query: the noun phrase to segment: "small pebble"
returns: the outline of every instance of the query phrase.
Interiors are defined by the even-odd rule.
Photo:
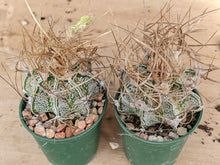
[[[43,122],[39,121],[34,125],[37,126],[42,125],[42,123]]]
[[[97,99],[98,101],[102,101],[103,95],[103,93],[99,93],[99,96],[98,94]]]
[[[178,127],[177,129],[177,133],[179,136],[183,136],[183,135],[187,134],[187,128],[182,127]]]
[[[173,139],[176,139],[180,137],[175,133],[173,132],[170,132],[168,136]]]
[[[51,126],[51,122],[46,122],[42,124],[44,125],[43,126],[47,129],[49,129]]]
[[[97,106],[97,102],[95,101],[94,100],[92,104],[94,108],[95,107]]]
[[[49,118],[51,119],[55,117],[56,116],[52,113],[48,113]]]
[[[192,127],[191,125],[187,125],[187,127],[189,130],[193,128]]]
[[[30,111],[28,111],[24,110],[23,112],[22,110],[22,116],[28,119],[31,119],[32,117],[32,115]]]
[[[157,130],[156,129],[158,128],[155,126],[151,126],[153,127],[150,127],[146,130],[150,132]]]
[[[56,133],[55,136],[56,139],[61,139],[65,138],[65,133],[63,132],[59,132],[61,133]]]
[[[37,120],[38,120],[38,116],[32,116],[32,118],[30,119]]]
[[[96,122],[98,120],[99,116],[100,115],[94,114],[93,115],[93,121]]]
[[[126,123],[126,127],[128,130],[132,130],[135,129],[134,125],[131,123]]]
[[[94,107],[91,112],[93,113],[91,114],[97,114],[97,109]]]
[[[41,125],[37,126],[34,128],[34,131],[36,134],[44,137],[46,135],[45,128]]]
[[[98,110],[98,114],[101,115],[103,111],[103,107],[99,107]]]
[[[67,117],[70,119],[74,119],[76,116],[73,114],[71,114]]]
[[[148,138],[149,141],[157,141],[157,137],[153,135],[150,135]]]
[[[46,137],[49,138],[53,138],[55,135],[55,131],[52,129],[47,129],[46,132]]]
[[[56,131],[56,127],[55,126],[52,126],[49,128],[53,130]]]
[[[77,125],[78,128],[80,129],[84,129],[86,127],[86,123],[83,119],[82,121],[79,121]]]
[[[110,147],[114,150],[118,148],[119,146],[119,144],[114,142],[109,142]]]
[[[38,116],[38,120],[40,120],[42,122],[49,120],[48,119],[47,115],[45,114],[47,113],[42,113],[42,114]]]
[[[70,137],[74,136],[73,135],[72,131],[70,127],[67,127],[65,131],[66,138]]]
[[[74,135],[76,136],[77,135],[85,131],[83,130],[85,129],[79,129],[79,128],[75,130],[73,134]]]
[[[164,141],[170,141],[170,140],[168,136],[166,136],[162,139],[164,139]]]
[[[147,135],[143,133],[142,133],[138,136],[143,139],[148,140],[148,135]]]
[[[21,21],[21,24],[24,26],[28,25],[30,23],[25,19]]]
[[[93,124],[94,123],[89,123],[86,127],[86,129],[90,128]]]
[[[104,106],[104,102],[98,102],[98,104],[96,104],[100,107],[103,107]]]
[[[57,132],[60,132],[64,130],[66,126],[66,124],[60,124],[56,129]]]
[[[94,119],[93,121],[93,115],[90,114],[90,115],[86,117],[86,124],[88,124],[93,123]]]
[[[162,136],[157,136],[157,141],[159,142],[163,142],[164,140]]]
[[[34,130],[33,126],[28,126],[28,127],[32,132]]]
[[[33,119],[29,120],[28,119],[28,123],[30,126],[34,126],[40,121]]]

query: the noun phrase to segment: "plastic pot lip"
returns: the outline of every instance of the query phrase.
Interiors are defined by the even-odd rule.
[[[101,121],[104,114],[106,110],[108,101],[107,95],[107,91],[105,91],[105,100],[103,110],[97,121],[89,128],[83,132],[77,135],[67,138],[62,139],[58,139],[52,138],[52,139],[45,137],[43,137],[34,133],[34,132],[30,130],[23,119],[22,114],[22,110],[23,112],[22,106],[24,102],[24,100],[22,99],[19,106],[19,117],[22,124],[31,135],[39,139],[40,140],[52,143],[59,142],[57,143],[62,142],[66,142],[79,139],[80,138],[83,136],[87,136],[85,135],[91,131],[96,128]]]
[[[160,144],[158,145],[163,144],[170,144],[178,142],[182,140],[183,139],[187,138],[198,126],[201,120],[203,112],[203,111],[202,109],[199,113],[199,116],[196,123],[192,129],[184,135],[176,139],[170,141],[160,142],[151,141],[143,139],[137,136],[127,129],[122,122],[118,114],[117,108],[114,104],[114,112],[118,122],[119,122],[120,127],[127,133],[133,136],[128,136],[142,142],[150,144],[154,144],[155,145]],[[115,98],[116,100],[119,95],[119,93],[116,93]],[[199,94],[197,90],[195,88],[194,91],[198,94]],[[125,136],[124,134],[123,136]]]

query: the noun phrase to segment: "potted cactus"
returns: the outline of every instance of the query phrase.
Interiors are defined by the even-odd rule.
[[[115,59],[111,66],[120,85],[119,91],[115,91],[114,108],[116,117],[120,125],[125,153],[132,164],[139,165],[146,164],[146,162],[151,165],[174,164],[182,148],[188,137],[198,125],[201,119],[203,107],[202,101],[197,89],[200,78],[207,79],[208,73],[215,70],[214,65],[204,63],[198,54],[187,41],[189,38],[196,42],[196,46],[202,46],[200,42],[190,35],[199,29],[193,30],[189,28],[210,11],[204,11],[201,15],[187,20],[190,10],[187,12],[185,17],[176,21],[169,20],[170,8],[164,8],[161,10],[161,14],[158,20],[149,24],[137,27],[133,31],[123,29],[127,35],[123,40],[113,33],[115,37],[118,51],[115,54]]]
[[[98,47],[93,45],[91,39],[91,32],[88,26],[94,17],[87,16],[83,16],[77,24],[71,26],[57,34],[53,31],[54,27],[53,20],[49,21],[49,29],[46,33],[31,11],[31,13],[37,23],[31,35],[24,27],[24,47],[22,51],[18,62],[16,66],[17,73],[21,71],[26,73],[23,83],[23,95],[16,87],[12,87],[23,97],[20,104],[19,111],[20,119],[23,125],[31,134],[37,142],[49,161],[54,165],[85,164],[91,160],[95,154],[98,146],[101,121],[108,102],[106,95],[107,95],[101,75],[105,72],[102,61],[102,57],[97,52]],[[8,82],[5,78],[0,76]]]

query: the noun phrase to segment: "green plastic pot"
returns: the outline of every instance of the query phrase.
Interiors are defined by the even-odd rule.
[[[103,111],[98,120],[88,129],[82,133],[78,135],[69,138],[61,139],[51,139],[37,135],[28,128],[22,116],[22,111],[24,110],[25,106],[25,102],[22,100],[19,107],[19,113],[20,119],[23,125],[27,130],[35,139],[44,153],[48,160],[54,165],[84,165],[88,163],[95,155],[98,147],[99,137],[100,133],[101,121],[107,106],[107,101],[108,103],[107,97],[105,97],[105,102],[104,106]]]
[[[125,153],[129,161],[134,165],[170,165],[174,164],[178,157],[185,143],[189,136],[197,127],[202,117],[203,111],[200,111],[199,114],[198,119],[196,123],[192,129],[185,135],[177,139],[171,141],[163,142],[157,142],[145,140],[135,135],[125,127],[120,118],[118,114],[116,106],[114,106],[114,109],[115,115],[119,123],[122,135],[123,145]],[[118,98],[119,94],[116,94],[116,99]],[[197,90],[196,93],[198,93]]]

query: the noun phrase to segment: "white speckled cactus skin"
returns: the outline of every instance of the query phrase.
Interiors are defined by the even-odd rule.
[[[96,78],[92,79],[91,78],[94,76],[90,73],[84,73],[76,72],[70,79],[63,81],[58,80],[58,79],[51,75],[45,77],[41,76],[38,76],[33,70],[32,74],[28,74],[25,79],[24,84],[24,92],[28,97],[31,104],[31,111],[35,114],[40,114],[46,112],[53,112],[57,116],[64,116],[72,112],[79,112],[82,114],[87,114],[90,110],[88,102],[89,99],[99,93],[101,89],[100,81]],[[85,83],[77,87],[74,87],[79,84],[85,82]],[[87,82],[88,79],[91,79]]]
[[[193,79],[194,75],[194,71],[185,69],[183,74],[176,82],[171,85],[169,83],[166,90],[164,87],[165,83],[160,85],[163,86],[163,91],[157,92],[161,94],[152,95],[148,95],[154,97],[151,100],[147,95],[153,93],[149,90],[145,90],[144,85],[138,87],[142,89],[137,89],[137,84],[133,83],[129,77],[126,78],[127,84],[121,89],[121,93],[117,101],[118,103],[117,109],[121,113],[131,114],[135,114],[139,116],[141,121],[141,127],[149,127],[159,123],[167,123],[172,126],[176,128],[179,124],[186,116],[184,112],[197,111],[201,110],[202,104],[200,96],[198,94],[191,90],[186,93],[186,91],[182,90],[184,82],[185,87],[190,84]],[[140,97],[144,95],[144,91],[146,96],[147,97]],[[152,84],[152,81],[149,81],[148,84]],[[189,80],[186,78],[190,76]],[[169,92],[165,91],[168,90]],[[157,101],[152,100],[154,99]]]

